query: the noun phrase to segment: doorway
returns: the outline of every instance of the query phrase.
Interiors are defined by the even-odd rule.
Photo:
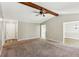
[[[65,22],[63,25],[63,43],[67,45],[78,47],[79,47],[79,21],[74,21],[70,22]]]
[[[17,27],[17,22],[13,21],[6,21],[5,24],[4,28],[5,26],[4,30],[5,28],[5,33],[4,33],[6,41],[8,39],[16,39],[17,37],[17,30],[18,32]]]
[[[42,39],[46,39],[46,24],[42,24],[44,25],[41,25],[41,37]]]

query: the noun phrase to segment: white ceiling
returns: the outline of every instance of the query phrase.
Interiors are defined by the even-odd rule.
[[[55,17],[55,16],[48,14],[46,14],[46,17],[38,16],[35,15],[37,14],[33,12],[35,11],[39,11],[35,9],[21,4],[16,2],[2,2],[1,4],[4,17],[7,19],[15,20],[24,21],[31,23],[41,23],[53,17]],[[60,14],[61,15],[62,14],[66,14],[79,13],[79,3],[77,2],[68,2],[70,3],[66,2],[68,3],[64,2],[34,2],[34,3],[44,7],[52,11],[54,11]]]
[[[60,14],[60,15],[63,14],[68,14],[79,13],[79,2],[43,2],[45,3],[42,2],[40,3],[35,3],[46,8],[52,11],[54,11]]]

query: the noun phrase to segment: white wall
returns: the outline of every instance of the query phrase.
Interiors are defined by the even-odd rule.
[[[45,24],[44,23],[46,24],[46,30],[47,28],[46,33],[46,38],[50,40],[52,40],[63,43],[63,24],[64,22],[75,21],[79,21],[79,14],[70,14],[66,15],[60,15],[56,17],[54,17],[47,21],[41,24]]]
[[[2,43],[2,33],[3,29],[2,31],[3,26],[2,22],[3,18],[2,16],[3,16],[2,12],[1,3],[0,4],[0,46]]]
[[[40,24],[37,24],[24,22],[19,21],[18,24],[18,36],[19,40],[25,40],[29,39],[38,38],[40,37]]]

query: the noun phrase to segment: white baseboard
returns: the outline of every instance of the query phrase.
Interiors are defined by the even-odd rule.
[[[51,39],[46,39],[49,41],[59,43],[58,41]]]
[[[37,39],[41,39],[39,38],[22,38],[20,39],[19,37],[18,41],[25,40],[30,40]]]

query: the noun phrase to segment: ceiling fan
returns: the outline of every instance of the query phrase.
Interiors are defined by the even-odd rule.
[[[38,13],[36,16],[42,15],[44,18],[46,13],[47,13],[42,7],[39,12],[35,11],[34,12],[34,13]]]

